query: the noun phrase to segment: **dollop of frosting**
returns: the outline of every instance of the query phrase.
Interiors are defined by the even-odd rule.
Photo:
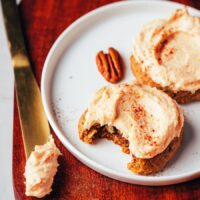
[[[200,48],[200,17],[191,16],[188,12],[186,8],[175,11],[169,19],[165,20],[155,20],[145,25],[135,39],[132,52],[135,59],[139,64],[144,72],[155,82],[159,84],[163,87],[167,87],[175,92],[179,90],[194,92],[200,88],[200,54],[199,56]]]
[[[59,165],[57,161],[58,156],[62,154],[61,153],[54,143],[54,140],[52,136],[50,136],[49,140],[46,144],[42,145],[37,145],[35,146],[35,150],[31,153],[26,163],[24,177],[25,175],[26,183],[25,181],[26,187],[26,195],[29,196],[33,196],[39,198],[41,198],[48,194],[52,191],[51,187],[53,183],[54,177],[57,171],[57,168]]]
[[[142,158],[151,158],[164,151],[170,143],[175,137],[179,137],[182,129],[184,120],[182,111],[175,101],[166,94],[158,89],[147,86],[143,86],[134,82],[129,84],[115,85],[105,87],[96,92],[86,112],[84,126],[83,124],[84,129],[89,129],[96,124],[112,126],[116,127],[129,142],[129,147],[130,151],[135,157]]]

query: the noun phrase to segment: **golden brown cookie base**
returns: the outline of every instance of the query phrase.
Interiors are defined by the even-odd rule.
[[[152,158],[148,159],[143,159],[132,156],[132,160],[128,165],[128,169],[135,173],[139,174],[146,175],[154,174],[160,171],[165,167],[169,160],[171,160],[180,146],[182,141],[182,134],[181,132],[181,137],[177,138],[175,138],[163,152]],[[81,117],[78,124],[79,136],[81,140],[87,143],[92,144],[94,143],[97,138],[105,138],[111,140],[116,144],[120,145],[122,147],[122,151],[129,154],[130,153],[129,148],[129,144],[128,140],[123,137],[122,136],[115,128],[114,128],[110,134],[109,130],[104,127],[100,127],[98,124],[93,126],[90,130],[83,130],[83,126],[85,119],[85,112]]]
[[[165,150],[161,153],[154,157],[149,159],[145,159],[137,158],[133,156],[132,160],[129,164],[128,162],[128,168],[135,173],[145,175],[154,174],[162,170],[166,165],[174,156],[181,145],[182,141],[182,138],[183,136],[181,132],[181,136],[179,138],[177,137],[172,140],[172,141]]]
[[[160,85],[156,83],[144,72],[142,70],[140,66],[135,59],[134,56],[131,56],[130,60],[131,62],[131,69],[133,73],[137,80],[140,84],[149,85],[153,87],[155,87],[165,92],[179,103],[181,104],[188,103],[192,101],[195,101],[200,100],[200,89],[198,90],[194,93],[192,93],[188,91],[179,91],[175,93],[175,92],[170,89],[166,87],[164,88]]]

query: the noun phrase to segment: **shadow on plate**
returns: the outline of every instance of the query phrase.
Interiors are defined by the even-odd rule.
[[[178,162],[178,159],[186,152],[188,147],[189,147],[191,142],[192,142],[193,139],[194,141],[194,134],[195,136],[193,128],[189,121],[185,118],[184,128],[183,137],[183,143],[175,156],[172,160],[168,163],[167,168],[172,166],[176,162]]]

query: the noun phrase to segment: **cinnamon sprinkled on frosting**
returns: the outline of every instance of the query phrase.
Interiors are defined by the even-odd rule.
[[[191,16],[188,12],[186,8],[175,11],[169,19],[165,20],[155,20],[147,24],[143,27],[141,31],[136,37],[133,47],[133,55],[135,59],[140,65],[142,69],[153,81],[157,83],[163,87],[167,87],[173,91],[176,92],[180,90],[189,91],[193,93],[200,88],[200,58],[199,54],[200,50],[200,18],[198,17]]]
[[[183,124],[183,115],[182,111],[174,100],[173,100],[166,94],[154,88],[147,86],[142,86],[134,82],[129,84],[116,85],[105,87],[98,91],[94,96],[88,108],[85,117],[84,129],[89,129],[96,124],[112,126],[117,128],[129,142],[130,153],[139,158],[150,158],[155,156],[165,150],[170,143],[175,137],[179,137]]]

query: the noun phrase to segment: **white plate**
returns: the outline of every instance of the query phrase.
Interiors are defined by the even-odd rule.
[[[130,155],[123,154],[120,147],[107,140],[100,140],[94,145],[89,145],[82,142],[78,136],[77,125],[79,118],[88,105],[92,96],[96,90],[108,84],[98,72],[95,62],[95,56],[98,51],[102,49],[106,51],[108,47],[112,46],[119,50],[125,62],[126,68],[124,83],[134,79],[130,71],[129,62],[133,38],[140,29],[143,24],[154,19],[166,18],[177,8],[182,8],[183,6],[175,3],[156,1],[127,1],[108,5],[93,11],[79,19],[63,32],[51,49],[46,60],[42,76],[42,96],[46,114],[51,125],[60,140],[71,153],[89,167],[105,175],[118,180],[126,182],[144,185],[164,185],[182,182],[200,176],[200,119],[198,119],[200,115],[199,103],[192,103],[186,106],[183,106],[186,118],[184,143],[177,155],[162,172],[154,176],[142,176],[131,173],[127,168],[127,164],[131,159]],[[189,8],[191,14],[199,15],[199,11]]]

